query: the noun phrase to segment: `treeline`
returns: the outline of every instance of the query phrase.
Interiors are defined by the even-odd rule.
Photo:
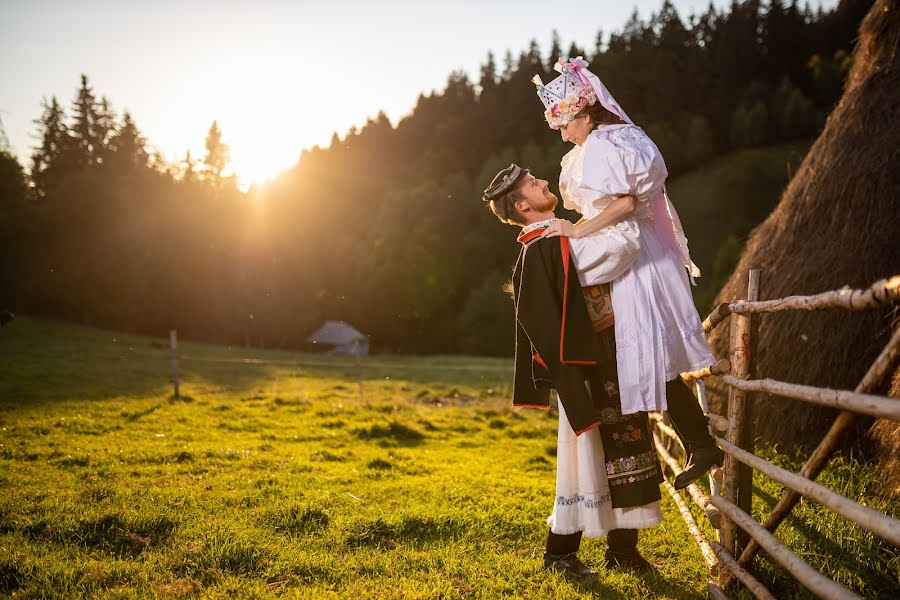
[[[26,169],[5,149],[0,152],[0,303],[19,310],[104,326],[158,334],[174,327],[193,338],[267,346],[302,347],[305,335],[325,319],[345,319],[372,336],[376,351],[506,353],[512,348],[511,304],[500,290],[517,251],[513,229],[498,223],[479,202],[481,190],[497,170],[515,160],[554,182],[565,146],[544,121],[531,79],[536,73],[549,80],[558,55],[584,56],[636,122],[642,125],[661,147],[674,176],[734,149],[814,137],[840,93],[858,23],[872,1],[844,0],[833,10],[813,12],[792,2],[735,1],[728,9],[682,18],[668,1],[646,20],[635,14],[621,32],[598,32],[595,48],[563,47],[557,36],[545,52],[534,41],[517,56],[487,56],[477,81],[453,72],[443,90],[420,96],[412,113],[393,126],[383,113],[340,138],[336,133],[329,147],[302,151],[298,164],[266,188],[239,192],[233,179],[224,176],[229,153],[217,124],[210,126],[205,157],[170,164],[152,150],[127,112],[120,115],[83,80],[68,111],[54,98],[47,101],[36,126],[39,142]]]

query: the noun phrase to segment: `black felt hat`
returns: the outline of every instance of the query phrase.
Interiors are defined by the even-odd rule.
[[[500,171],[484,191],[483,200],[488,202],[501,196],[509,192],[516,185],[519,180],[531,172],[527,169],[523,169],[514,163],[508,167]]]

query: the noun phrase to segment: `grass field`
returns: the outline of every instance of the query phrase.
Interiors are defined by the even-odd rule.
[[[454,597],[601,598],[703,598],[707,579],[702,559],[670,499],[664,494],[665,523],[641,533],[640,550],[661,569],[654,575],[602,571],[593,582],[577,583],[542,570],[539,563],[554,486],[556,412],[512,411],[509,406],[511,367],[508,360],[455,357],[367,357],[360,397],[355,364],[342,358],[183,343],[182,400],[170,399],[168,349],[159,340],[21,318],[0,331],[0,594],[15,597],[265,597],[450,598]],[[897,597],[898,552],[806,502],[779,535],[815,566],[867,597]],[[872,492],[872,470],[846,459],[824,475],[825,482],[882,510],[897,508]],[[782,572],[764,559],[756,564],[781,597],[809,597]],[[757,479],[757,512],[772,504],[779,494],[779,485]],[[581,556],[599,568],[606,541],[586,540]],[[245,362],[249,356],[273,363]]]

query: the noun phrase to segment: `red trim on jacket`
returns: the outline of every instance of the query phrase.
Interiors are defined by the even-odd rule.
[[[576,432],[576,436],[581,434],[585,432],[598,427],[602,423],[598,422],[580,431]]]
[[[564,359],[564,351],[563,353],[567,313],[567,300],[568,290],[570,253],[569,244],[569,239],[560,235],[560,239],[564,276],[563,293],[562,316],[560,335],[560,364],[596,365],[598,361],[584,361],[568,360]]]
[[[544,410],[549,410],[549,406],[540,405],[526,404],[519,404],[513,403],[512,406],[515,407],[532,408]]]
[[[546,369],[549,370],[545,362],[540,356],[540,355],[536,353],[533,357],[533,360],[539,364]]]
[[[517,240],[521,243],[526,245],[540,237],[542,233],[546,230],[546,227],[532,230],[527,233],[522,232],[517,236]]]

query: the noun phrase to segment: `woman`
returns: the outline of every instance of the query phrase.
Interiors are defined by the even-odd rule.
[[[691,262],[680,220],[665,191],[667,168],[657,147],[641,128],[635,125],[598,78],[586,69],[588,63],[579,57],[568,61],[559,60],[555,68],[562,74],[545,87],[537,76],[535,80],[549,126],[560,131],[563,140],[576,146],[563,157],[560,186],[565,208],[575,209],[585,217],[576,224],[558,218],[543,232],[544,237],[586,238],[631,217],[638,223],[640,251],[630,269],[613,281],[611,293],[615,319],[615,335],[620,397],[623,415],[647,411],[667,411],[689,454],[688,464],[675,481],[675,488],[684,488],[722,459],[708,431],[701,408],[678,374],[708,366],[714,362],[698,314],[692,300],[688,278],[699,276],[699,269]]]

